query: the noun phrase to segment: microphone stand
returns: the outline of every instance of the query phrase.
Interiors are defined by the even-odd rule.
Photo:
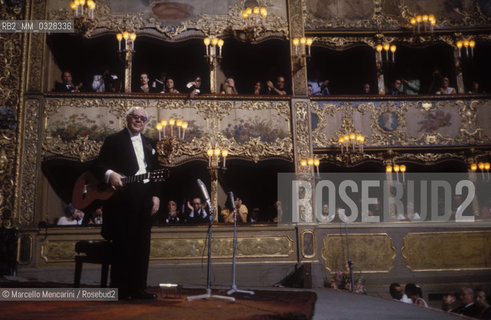
[[[350,260],[349,247],[349,243],[347,227],[347,223],[345,221],[345,234],[346,238],[347,256],[347,261],[349,269],[350,275],[351,286],[350,287],[350,292],[352,292],[354,291],[353,274],[353,264],[351,258]]]
[[[236,283],[236,260],[237,238],[237,211],[238,211],[235,207],[235,203],[234,206],[234,225],[233,246],[233,264],[232,283],[232,287],[227,293],[227,295],[230,295],[234,293],[234,292],[245,293],[252,295],[255,295],[254,291],[242,290],[237,288]]]
[[[214,217],[214,207],[208,197],[206,197],[207,202],[210,209],[209,221],[208,234],[208,250],[207,273],[207,286],[206,293],[204,294],[186,297],[188,301],[191,301],[199,299],[206,299],[213,298],[231,301],[235,301],[235,297],[230,297],[212,294],[211,289],[211,254],[212,228]]]

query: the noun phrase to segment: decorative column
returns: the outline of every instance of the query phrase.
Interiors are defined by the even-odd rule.
[[[293,0],[288,0],[288,14],[290,46],[290,52],[292,91],[293,96],[307,96],[308,92],[307,87],[307,59],[303,56],[295,56],[293,53],[295,49],[291,40],[295,38],[300,38],[304,37],[304,20],[302,6],[303,1]]]
[[[459,56],[459,49],[455,49],[454,52],[454,60],[456,72],[456,76],[457,92],[459,94],[463,94],[465,93],[465,89],[463,77],[463,73],[462,68],[461,59]]]
[[[132,66],[133,50],[127,50],[125,53],[125,69],[124,92],[131,92],[132,90],[131,79],[132,81]]]

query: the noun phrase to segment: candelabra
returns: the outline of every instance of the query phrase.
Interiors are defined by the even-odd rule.
[[[74,13],[74,26],[77,32],[81,33],[88,37],[90,31],[94,29],[96,25],[95,18],[95,9],[96,5],[93,0],[75,0],[70,3],[70,7],[71,7]]]
[[[456,42],[456,46],[458,51],[458,57],[461,58],[462,56],[462,48],[464,48],[464,52],[466,57],[468,57],[472,58],[474,55],[474,48],[476,44],[474,40],[460,40]],[[470,52],[469,50],[470,47]]]
[[[135,32],[124,31],[124,32],[116,34],[116,38],[118,41],[118,51],[120,59],[124,61],[125,77],[125,92],[131,92],[132,63],[132,57],[135,52],[134,47],[134,43],[137,36]],[[124,38],[124,47],[121,45]]]
[[[410,24],[412,25],[414,35],[417,31],[417,33],[426,32],[430,31],[429,32],[433,33],[436,22],[435,16],[433,14],[427,15],[429,14],[425,14],[423,15],[419,15],[410,18]],[[423,31],[421,27],[421,26],[423,26]]]
[[[255,40],[261,31],[265,29],[266,19],[268,15],[267,8],[263,7],[256,6],[252,8],[250,7],[245,8],[242,12],[242,16],[245,24],[244,29],[245,35],[248,40],[251,41]]]
[[[229,152],[225,149],[221,149],[218,147],[214,147],[214,148],[210,146],[207,150],[206,153],[208,157],[208,167],[210,175],[211,181],[211,201],[217,211],[218,205],[218,183],[219,171],[223,169],[223,171],[227,169],[226,164],[226,160]],[[215,220],[217,220],[219,215],[215,211]]]
[[[224,44],[224,40],[216,37],[207,37],[203,40],[206,50],[206,52],[205,57],[208,61],[210,65],[214,65],[217,61],[221,60],[222,56],[222,48]],[[217,50],[217,46],[218,48],[218,53]]]
[[[347,153],[354,152],[358,149],[359,152],[363,153],[364,151],[364,146],[365,138],[362,134],[352,133],[348,133],[338,139],[338,143],[340,144],[341,153]]]
[[[173,118],[168,119],[170,120],[161,120],[161,121],[157,123],[155,128],[158,130],[159,136],[159,142],[163,137],[165,140],[166,136],[167,136],[171,138],[174,138],[174,126],[176,126],[177,127],[176,138],[184,140],[185,138],[185,134],[189,124],[185,121],[179,119],[177,120]],[[166,130],[167,126],[169,126],[169,131],[170,131],[167,135]]]

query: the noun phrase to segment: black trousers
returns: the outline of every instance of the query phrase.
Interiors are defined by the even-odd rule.
[[[146,288],[150,250],[151,228],[152,189],[149,183],[145,184],[138,183],[125,186],[123,190],[118,191],[111,199],[107,207],[108,212],[104,211],[104,224],[107,216],[107,224],[104,229],[106,233],[105,238],[110,238],[113,243],[113,252],[111,268],[111,287],[118,288],[120,295],[127,295]]]

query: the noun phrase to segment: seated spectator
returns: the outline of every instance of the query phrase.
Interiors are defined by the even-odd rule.
[[[371,87],[369,83],[366,83],[363,85],[362,94],[369,95],[367,94],[372,94],[371,89]]]
[[[472,83],[471,91],[470,89],[468,93],[469,94],[478,94],[482,93],[479,87],[479,83],[478,82],[474,80]]]
[[[264,94],[264,92],[262,84],[260,81],[257,81],[256,83],[255,81],[253,93],[255,95],[259,95]]]
[[[491,319],[491,307],[488,301],[487,300],[487,296],[485,291],[481,289],[476,289],[475,294],[475,303],[478,307],[480,311],[480,313],[478,317],[480,319],[487,320]]]
[[[413,303],[411,299],[405,294],[400,284],[395,282],[390,285],[389,290],[392,299],[406,303],[411,304]]]
[[[455,304],[456,300],[456,295],[453,293],[449,293],[442,296],[442,310],[448,312],[456,307],[454,304]]]
[[[81,225],[84,217],[84,212],[74,208],[74,207],[70,202],[65,208],[65,215],[62,217],[58,219],[57,225]]]
[[[447,77],[443,77],[442,81],[442,85],[439,90],[439,91],[436,92],[436,94],[442,94],[446,95],[451,94],[456,94],[456,92],[455,88],[449,86],[449,78]]]
[[[166,93],[175,94],[181,93],[175,88],[174,79],[172,77],[168,77],[166,80],[166,86],[165,84],[166,89]]]
[[[197,197],[195,197],[192,201],[192,205],[188,200],[187,205],[189,212],[186,217],[187,221],[193,223],[205,223],[209,221],[209,214],[206,209],[202,203],[201,198]]]
[[[471,317],[478,317],[480,313],[480,308],[475,304],[474,299],[474,292],[471,288],[465,287],[460,290],[459,298],[462,304],[458,307],[454,309],[451,310],[451,312]]]
[[[233,78],[230,77],[225,80],[225,81],[222,85],[222,89],[221,94],[232,95],[237,95],[238,93],[235,86],[235,82]]]
[[[278,76],[275,84],[273,84],[273,82],[268,80],[266,83],[267,87],[267,91],[266,94],[271,95],[286,95],[290,94],[290,92],[286,87],[286,82],[284,77],[282,76]]]
[[[313,91],[313,94],[316,95],[330,95],[330,91],[328,87],[330,83],[331,82],[327,79],[325,80],[323,80],[322,83],[319,84],[319,91]]]
[[[313,88],[311,84],[308,84],[308,95],[311,96],[313,95]]]
[[[164,93],[168,91],[166,86],[167,74],[166,72],[162,72],[158,78],[154,79],[151,85],[150,90],[152,92]]]
[[[390,91],[390,95],[399,95],[403,94],[402,89],[402,81],[399,79],[397,79],[393,81]]]
[[[402,77],[402,81],[403,87],[402,88],[403,94],[408,95],[418,95],[420,90],[420,80],[412,77],[407,79],[403,78]]]
[[[439,69],[437,68],[435,68],[432,74],[432,78],[428,91],[429,94],[433,94],[441,87],[442,81],[442,75]]]
[[[159,224],[166,224],[164,225],[173,224],[179,224],[185,222],[181,215],[181,214],[177,208],[177,204],[174,200],[170,200],[167,205],[167,212],[163,218],[165,218],[161,221],[159,221]]]
[[[80,92],[80,89],[83,85],[83,83],[79,83],[78,85],[74,85],[71,72],[65,71],[62,75],[62,83],[56,82],[55,85],[55,91],[58,92]]]
[[[84,216],[82,225],[102,225],[103,219],[103,215],[102,206],[98,206],[96,209],[91,212],[90,212]]]
[[[405,292],[408,297],[412,300],[413,304],[416,304],[423,307],[428,307],[428,305],[426,301],[422,298],[422,292],[421,287],[417,285],[412,283],[408,283],[405,287]]]
[[[118,87],[119,81],[118,76],[114,74],[111,74],[109,70],[105,69],[104,73],[100,74],[94,75],[92,83],[92,90],[96,92],[119,92],[120,90],[119,85]]]
[[[278,223],[282,222],[283,214],[282,204],[279,200],[275,202],[274,205],[276,211],[276,215],[273,220],[274,223]]]
[[[246,223],[247,223],[248,215],[248,211],[247,207],[243,204],[241,198],[237,197],[235,199],[235,207],[237,211],[237,222]],[[234,211],[233,206],[231,202],[230,196],[228,196],[225,205],[225,209],[222,209],[221,213],[222,219],[223,222],[228,223],[233,223],[234,221]]]
[[[196,76],[193,81],[187,83],[186,88],[187,88],[187,92],[189,96],[189,98],[193,98],[197,95],[201,93],[200,88],[202,80],[200,76]]]
[[[136,91],[137,92],[139,92],[150,93],[149,78],[147,73],[142,73],[141,75],[140,73],[139,83],[140,81],[139,86]]]

